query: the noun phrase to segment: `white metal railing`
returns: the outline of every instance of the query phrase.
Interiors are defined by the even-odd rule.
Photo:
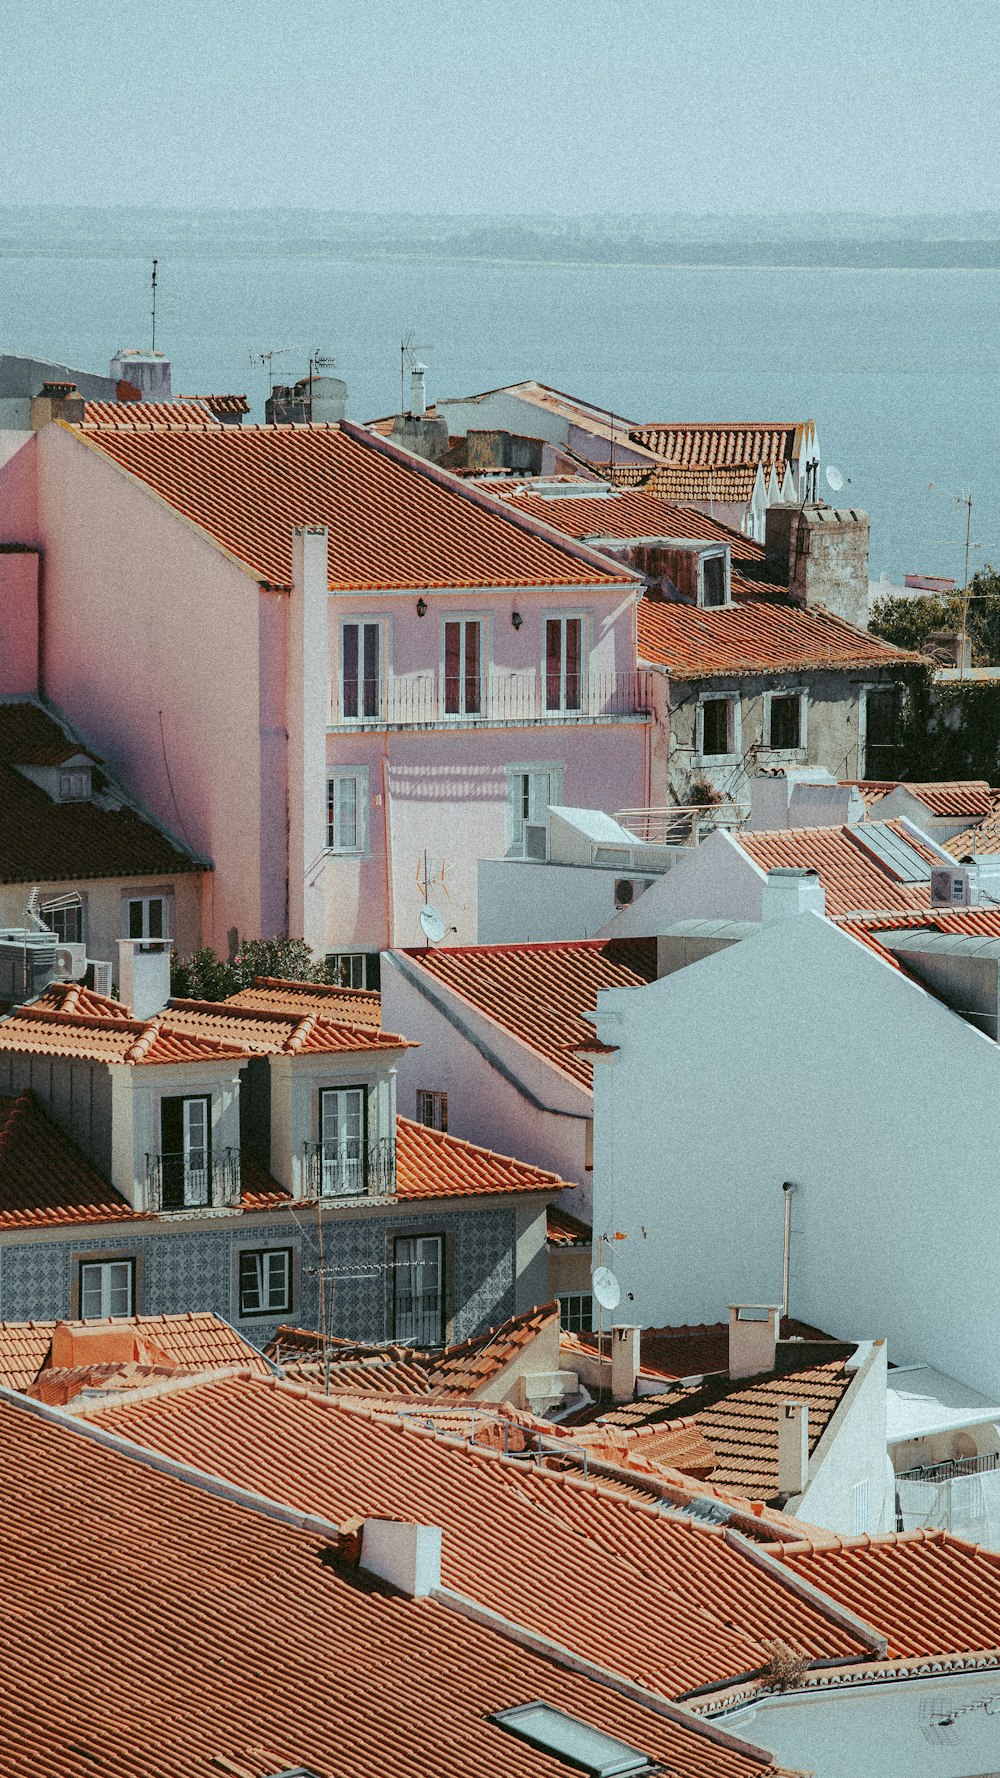
[[[330,727],[342,730],[381,728],[460,728],[607,723],[622,720],[648,719],[652,710],[652,673],[641,669],[626,673],[590,674],[548,674],[532,670],[492,675],[470,682],[431,672],[352,683],[332,689]]]
[[[740,828],[749,817],[749,806],[731,801],[662,807],[625,809],[617,812],[614,818],[639,840],[660,845],[694,845],[709,832],[719,828]]]

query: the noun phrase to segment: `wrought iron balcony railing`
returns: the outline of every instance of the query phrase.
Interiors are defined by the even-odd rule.
[[[646,670],[617,673],[548,674],[530,669],[523,672],[493,673],[471,685],[431,671],[364,682],[364,697],[353,696],[345,703],[334,687],[329,726],[338,729],[377,728],[461,728],[608,723],[617,721],[649,719],[652,709],[652,674]]]
[[[345,1153],[343,1145],[324,1143],[304,1143],[305,1193],[314,1197],[384,1195],[392,1195],[395,1191],[395,1142],[388,1137],[371,1143],[354,1153]]]
[[[241,1187],[240,1150],[229,1146],[218,1153],[146,1153],[146,1191],[148,1208],[158,1212],[174,1212],[230,1206],[239,1201]]]

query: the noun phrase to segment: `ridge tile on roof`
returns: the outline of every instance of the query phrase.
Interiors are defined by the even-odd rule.
[[[921,657],[902,650],[822,609],[806,610],[773,597],[775,589],[746,582],[745,591],[757,594],[771,592],[771,598],[756,596],[728,605],[709,609],[643,595],[638,607],[638,646],[641,659],[668,667],[673,678],[684,679],[770,673],[780,669],[848,669],[901,666],[916,662]]]
[[[891,821],[883,824],[861,824],[857,829],[850,826],[751,832],[742,829],[733,839],[764,872],[776,868],[803,868],[815,870],[825,891],[827,914],[832,918],[860,911],[930,908],[930,870],[941,861],[904,821]],[[864,843],[864,835],[882,825],[928,863],[927,883],[903,882]]]

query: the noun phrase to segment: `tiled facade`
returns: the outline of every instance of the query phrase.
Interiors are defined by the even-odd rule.
[[[76,1291],[78,1261],[89,1256],[136,1259],[136,1310],[146,1314],[173,1314],[196,1308],[212,1311],[233,1324],[253,1344],[264,1347],[282,1321],[319,1329],[321,1266],[324,1274],[326,1325],[337,1335],[368,1343],[391,1339],[393,1298],[392,1243],[395,1236],[444,1233],[446,1242],[446,1309],[448,1338],[458,1342],[498,1324],[515,1312],[516,1215],[512,1208],[494,1208],[454,1214],[374,1215],[326,1222],[321,1235],[312,1215],[256,1219],[239,1216],[199,1228],[135,1224],[132,1235],[120,1223],[80,1240],[71,1229],[54,1238],[0,1245],[0,1310],[6,1320],[51,1320],[79,1314]],[[291,1311],[278,1317],[239,1317],[238,1254],[242,1249],[289,1246],[293,1251],[293,1295]]]

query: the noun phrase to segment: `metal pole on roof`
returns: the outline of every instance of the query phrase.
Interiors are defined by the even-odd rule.
[[[157,271],[158,261],[154,257],[152,261],[151,288],[152,303],[151,310],[151,351],[155,353],[156,347],[156,315],[157,293]]]

